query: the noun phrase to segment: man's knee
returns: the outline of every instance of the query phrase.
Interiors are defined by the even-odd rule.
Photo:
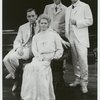
[[[13,55],[10,55],[9,60],[11,61],[9,62],[15,65],[15,66],[19,66],[19,59],[17,58],[15,54],[11,54]]]
[[[11,54],[13,55],[10,55],[9,59],[12,61],[14,61],[18,59],[19,58],[17,58],[15,53]]]
[[[3,61],[4,63],[8,62],[12,60],[15,60],[16,58],[16,54],[13,52],[11,51],[4,57]]]
[[[5,64],[9,62],[9,57],[7,56],[5,56],[3,60],[4,65]]]

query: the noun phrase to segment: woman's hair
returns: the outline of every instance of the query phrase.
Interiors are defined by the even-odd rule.
[[[46,21],[47,19],[49,26],[51,22],[51,18],[47,15],[45,14],[41,14],[38,18],[37,22],[38,20],[38,24],[40,24],[41,19],[46,19]]]
[[[46,19],[48,23],[48,27],[50,27],[51,19],[48,15],[44,14],[41,14],[38,18],[36,22],[37,22],[36,33],[36,34],[40,32],[40,26],[39,26],[41,19]]]

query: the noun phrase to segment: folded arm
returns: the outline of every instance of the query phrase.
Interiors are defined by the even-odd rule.
[[[90,5],[86,5],[84,9],[84,19],[80,19],[82,20],[78,19],[76,21],[76,26],[79,28],[87,27],[92,25],[93,23],[93,18],[91,10],[89,6]]]
[[[22,48],[22,44],[23,38],[22,34],[21,27],[19,27],[18,33],[14,41],[13,47],[15,51],[19,48]]]

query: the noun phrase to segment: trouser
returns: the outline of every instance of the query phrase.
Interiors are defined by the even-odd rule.
[[[63,74],[64,76],[63,71],[65,70],[63,70],[66,65],[66,62],[68,58],[68,54],[69,48],[65,49],[67,48],[63,46],[64,52],[62,57],[58,60],[53,60],[51,63],[52,72],[53,76],[53,80],[54,90],[58,88],[59,87],[60,87],[64,86],[65,82],[64,81]],[[68,39],[63,36],[61,36],[62,39],[68,42]]]
[[[71,47],[72,59],[73,64],[74,68],[74,73],[77,79],[78,78],[79,78],[82,84],[83,84],[83,83],[87,85],[88,83],[88,71],[87,56],[87,47],[83,46],[77,39],[74,33],[73,33],[70,38]]]
[[[9,72],[9,73],[14,74],[16,70],[16,69],[19,65],[19,59],[22,59],[26,60],[30,58],[32,55],[33,57],[32,51],[31,53],[30,48],[27,47],[23,49],[24,54],[22,55],[24,56],[20,56],[17,52],[12,49],[4,58],[3,61],[5,66]]]
[[[53,80],[54,90],[58,88],[56,87],[62,87],[60,86],[64,84],[63,73],[63,60],[59,61],[61,60],[53,60],[51,63],[51,67],[53,76]]]
[[[15,81],[17,85],[16,86],[16,90],[20,90],[18,91],[21,92],[22,78],[23,74],[23,69],[28,62],[29,64],[32,60],[32,58],[31,58],[27,60],[20,59],[19,61],[19,65],[16,69],[15,74]]]

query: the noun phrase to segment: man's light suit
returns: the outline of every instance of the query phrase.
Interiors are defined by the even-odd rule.
[[[78,77],[79,77],[81,81],[81,83],[86,83],[87,85],[88,81],[88,71],[87,56],[87,49],[89,46],[89,37],[88,26],[91,26],[93,23],[93,19],[91,11],[89,5],[80,1],[81,0],[78,0],[74,5],[74,9],[72,9],[72,5],[70,6],[66,9],[65,22],[66,36],[69,40],[71,44],[71,49],[73,64],[74,68],[74,72],[77,78]],[[71,22],[71,20],[74,20],[76,23],[76,25],[73,25]]]
[[[10,74],[14,74],[16,69],[19,65],[19,59],[23,59],[26,60],[33,56],[32,52],[31,51],[31,43],[32,39],[31,32],[30,23],[28,22],[24,24],[19,27],[18,33],[14,41],[13,48],[5,57],[4,60],[3,60],[6,67]],[[17,49],[20,49],[18,48],[22,48],[24,53],[22,56],[19,55],[17,51]]]

